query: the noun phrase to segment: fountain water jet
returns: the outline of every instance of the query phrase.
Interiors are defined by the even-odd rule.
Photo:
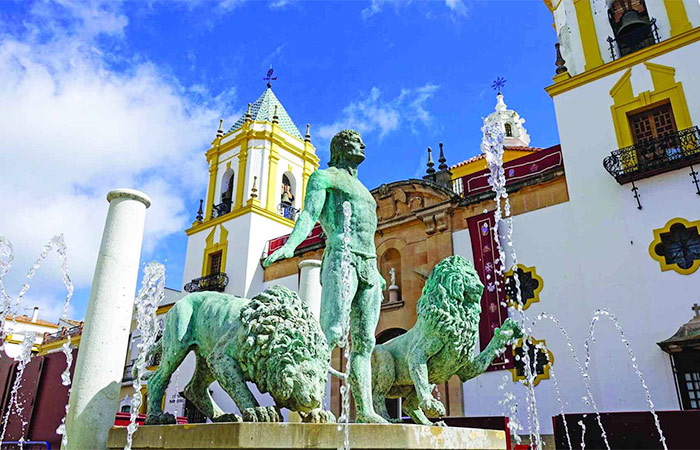
[[[659,434],[661,444],[665,450],[667,450],[666,440],[663,434],[658,416],[655,410],[654,404],[651,398],[651,394],[643,375],[638,366],[636,357],[616,316],[607,309],[603,308],[596,311],[591,321],[589,334],[584,344],[586,351],[586,357],[584,365],[587,370],[591,361],[590,347],[590,343],[595,341],[594,334],[595,326],[601,316],[609,318],[613,323],[621,338],[622,342],[625,346],[635,371],[645,392],[646,400],[655,423],[656,428]]]
[[[6,317],[10,314],[12,322],[16,325],[15,317],[24,297],[30,286],[29,281],[33,278],[37,271],[52,249],[56,250],[61,261],[62,280],[67,292],[62,311],[61,319],[66,320],[70,302],[74,289],[70,276],[67,259],[67,249],[63,235],[61,234],[53,237],[43,248],[39,257],[31,267],[26,276],[27,280],[22,287],[18,296],[14,302],[12,298],[6,291],[3,280],[10,268],[14,257],[14,252],[11,243],[5,238],[0,235],[0,294],[2,298],[2,309],[0,309],[0,350],[4,349]],[[19,363],[16,377],[11,394],[6,417],[3,421],[3,428],[0,437],[0,443],[4,437],[8,416],[14,405],[18,414],[22,409],[17,403],[17,391],[19,390],[24,369],[31,359],[31,349],[36,339],[36,333],[25,333],[20,352],[14,359]],[[70,368],[74,359],[70,347],[71,339],[69,334],[61,349],[66,358],[66,368],[61,374],[62,385],[70,386]],[[62,435],[62,442],[66,441],[64,422],[65,416],[56,432]],[[65,408],[67,415],[68,409],[68,404]]]
[[[137,322],[137,328],[140,332],[140,341],[137,345],[139,352],[134,364],[134,376],[132,384],[134,390],[134,394],[131,399],[131,409],[130,422],[127,428],[126,444],[123,450],[131,450],[133,439],[133,434],[138,427],[137,422],[138,412],[142,402],[141,390],[144,375],[147,371],[147,357],[149,352],[153,347],[157,339],[159,328],[156,311],[164,297],[165,277],[165,266],[157,262],[151,262],[143,268],[144,275],[141,288],[135,300],[135,315]]]
[[[513,267],[517,267],[517,257],[513,243],[513,229],[511,212],[506,185],[505,173],[503,168],[504,138],[504,125],[497,116],[490,116],[484,120],[481,149],[485,157],[490,174],[488,181],[496,195],[496,208],[494,212],[494,222],[493,231],[499,258],[499,263],[495,269],[500,278],[504,276],[506,264],[506,254],[502,244],[499,229],[501,224],[505,222],[507,229],[506,239],[508,247],[510,247]],[[527,391],[528,427],[531,446],[534,439],[536,449],[541,450],[542,446],[539,418],[534,390],[534,376],[531,369],[528,344],[529,332],[523,325],[523,359],[525,374],[525,383]],[[520,286],[517,271],[514,270],[514,276],[516,295],[516,307],[521,314],[521,325],[525,324],[524,316],[522,312]],[[499,282],[497,277],[496,285],[498,288]]]

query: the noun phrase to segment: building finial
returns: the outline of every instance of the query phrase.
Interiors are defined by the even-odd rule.
[[[203,204],[203,199],[200,199],[199,210],[198,208],[196,219],[197,222],[201,223],[203,219],[203,208],[202,210]]]
[[[443,143],[441,142],[439,143],[440,153],[439,158],[438,160],[440,164],[438,168],[442,171],[447,169],[448,167],[446,163],[446,159],[444,155],[443,147]]]
[[[272,86],[271,81],[277,80],[277,76],[273,76],[274,74],[274,70],[271,64],[270,67],[267,72],[266,75],[267,76],[262,79],[267,81],[267,87],[269,90]]]
[[[217,131],[217,137],[222,138],[224,134],[222,126],[223,126],[223,119],[220,119],[219,127]]]
[[[432,151],[431,147],[428,147],[428,160],[427,165],[428,169],[426,171],[427,174],[431,174],[435,173],[434,164],[432,157]]]
[[[491,87],[496,91],[499,96],[503,93],[501,92],[505,85],[507,81],[507,80],[501,77],[497,77],[495,81],[493,82]]]
[[[251,112],[252,104],[250,103],[248,103],[248,106],[246,114],[246,122],[252,121],[252,116]]]
[[[279,123],[278,122],[278,105],[275,105],[274,107],[274,111],[272,123],[275,124]]]
[[[562,56],[561,54],[560,47],[560,43],[556,43],[555,45],[557,58],[555,64],[557,68],[556,69],[556,73],[557,75],[568,72],[568,68],[565,65],[565,61]]]
[[[311,142],[310,128],[310,124],[307,123],[306,125],[306,129],[305,142]]]
[[[253,199],[257,198],[257,190],[258,192],[257,185],[257,176],[254,176],[253,185],[251,191],[251,193],[250,198]]]

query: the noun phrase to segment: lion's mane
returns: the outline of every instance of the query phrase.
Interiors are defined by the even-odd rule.
[[[308,360],[325,361],[327,367],[331,361],[325,337],[317,321],[310,313],[306,305],[296,293],[282,286],[273,286],[254,297],[241,309],[240,318],[246,329],[246,333],[239,334],[239,342],[238,361],[244,373],[250,380],[255,382],[261,392],[268,392],[285,397],[291,396],[290,376],[300,363]]]
[[[446,344],[455,349],[461,358],[469,358],[476,342],[476,333],[469,333],[465,331],[478,327],[481,312],[480,299],[484,288],[472,263],[461,256],[452,256],[443,260],[435,266],[424,287],[417,306],[418,317],[423,319],[427,324],[436,330]]]

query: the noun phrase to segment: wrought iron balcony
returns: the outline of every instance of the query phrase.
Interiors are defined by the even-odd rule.
[[[191,293],[193,292],[212,291],[223,292],[229,281],[229,279],[226,273],[221,272],[219,273],[213,274],[194,279],[184,286],[184,290]]]
[[[231,212],[232,203],[233,202],[229,200],[213,206],[212,211],[212,219],[219,217],[228,213]]]
[[[284,217],[294,221],[296,220],[296,218],[300,211],[299,209],[295,208],[290,204],[284,203],[280,203],[278,206],[278,213]]]
[[[666,134],[657,138],[642,141],[632,146],[613,151],[610,156],[605,157],[603,164],[605,168],[621,185],[641,179],[700,163],[700,132],[698,126]]]
[[[660,42],[660,39],[656,23],[656,19],[652,18],[648,24],[639,27],[633,30],[623,34],[618,34],[615,39],[608,37],[607,40],[609,43],[611,55],[613,60],[617,59]]]

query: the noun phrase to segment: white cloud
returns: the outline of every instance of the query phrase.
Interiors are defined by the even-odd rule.
[[[148,210],[144,246],[144,257],[172,233],[181,232],[192,219],[195,205],[184,205],[184,193],[206,187],[206,168],[203,152],[218,126],[218,116],[236,94],[234,89],[213,96],[204,86],[184,87],[149,62],[122,60],[130,69],[123,72],[113,71],[104,59],[117,57],[109,52],[109,45],[120,40],[129,21],[121,13],[117,3],[59,1],[34,5],[22,34],[0,36],[0,110],[0,212],[0,233],[13,241],[17,258],[6,282],[11,295],[16,295],[22,277],[44,244],[54,234],[65,233],[72,276],[77,287],[89,287],[107,210],[106,191],[116,187],[135,187],[150,195],[154,205]],[[48,259],[43,270],[48,274],[33,281],[32,288],[36,301],[53,314],[60,309],[49,306],[51,297],[62,306],[62,285],[55,260]]]
[[[362,10],[362,16],[367,19],[379,13],[384,10],[386,6],[390,6],[396,11],[405,6],[415,3],[425,3],[427,0],[371,0],[370,5]],[[443,0],[445,5],[455,14],[459,16],[465,16],[467,12],[467,8],[463,0]]]
[[[410,89],[403,88],[397,97],[389,100],[385,100],[380,89],[375,86],[370,90],[369,94],[358,100],[352,102],[342,110],[342,117],[331,124],[322,125],[318,129],[317,135],[323,141],[329,140],[334,134],[343,129],[352,128],[363,134],[377,133],[380,140],[388,134],[406,126],[415,131],[417,126],[429,126],[432,121],[432,116],[426,108],[426,105],[440,86],[427,82],[424,86]]]

